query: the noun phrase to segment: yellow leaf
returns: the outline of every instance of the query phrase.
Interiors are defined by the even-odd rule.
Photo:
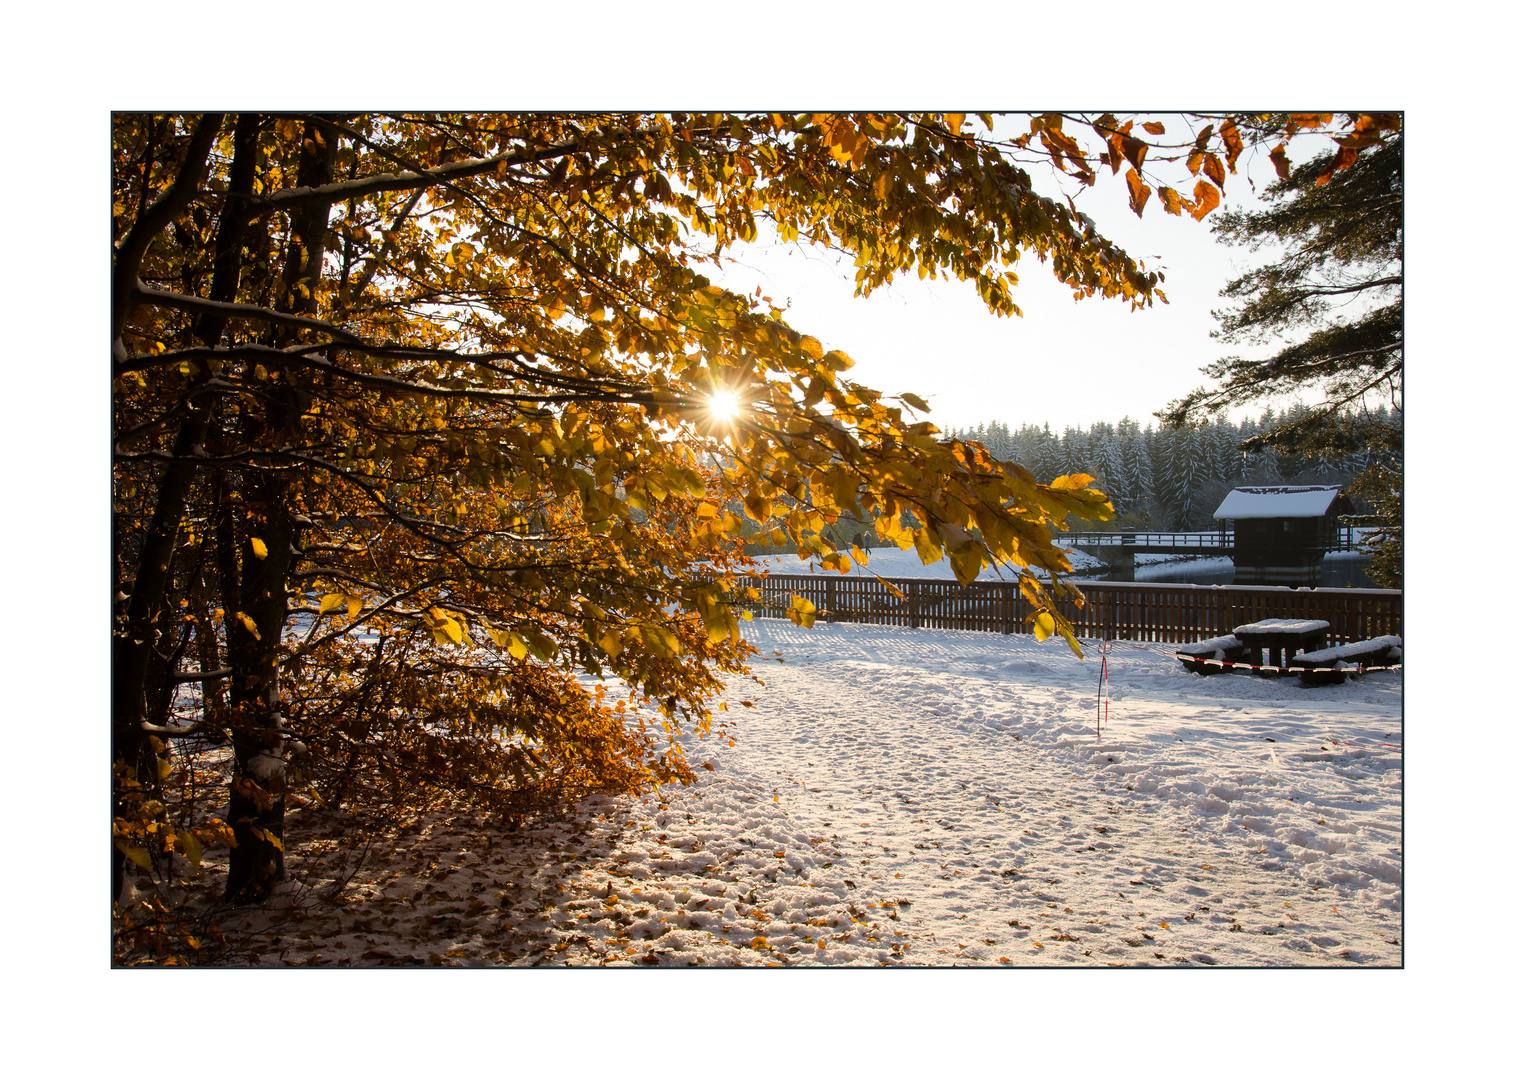
[[[255,640],[261,640],[261,636],[256,624],[252,618],[243,612],[237,612],[236,616],[247,630],[253,636]]]
[[[145,849],[117,842],[117,848],[139,867],[144,870],[151,871],[152,867],[151,858]]]
[[[966,117],[966,113],[949,113],[943,115],[943,119],[950,132],[955,136],[959,135],[961,127],[964,122]]]
[[[1055,632],[1056,625],[1053,616],[1048,612],[1044,611],[1036,615],[1033,628],[1035,638],[1039,641],[1045,640]]]
[[[901,400],[914,409],[921,412],[926,413],[930,413],[930,407],[922,398],[915,394],[907,392],[900,395]]]
[[[178,846],[194,868],[198,869],[203,856],[202,846],[197,836],[191,831],[186,831],[177,834],[178,838]]]
[[[259,538],[255,537],[251,537],[249,541],[251,547],[254,555],[260,560],[266,559],[268,552],[265,542]]]
[[[853,560],[864,567],[868,564],[868,555],[860,547],[854,544],[851,548],[851,552]]]
[[[355,595],[349,594],[346,597],[347,610],[349,617],[355,617],[361,610],[362,606],[362,602],[361,598]]]
[[[801,351],[812,360],[820,360],[825,352],[821,342],[815,337],[805,334],[801,339],[799,345]]]
[[[796,624],[806,628],[813,627],[816,616],[816,608],[812,602],[797,594],[791,594],[791,603],[785,614]]]
[[[320,603],[319,614],[324,615],[343,606],[347,601],[347,596],[342,593],[330,593],[323,596]]]
[[[599,646],[613,658],[617,658],[622,649],[622,644],[620,632],[613,628],[607,630],[598,640]]]

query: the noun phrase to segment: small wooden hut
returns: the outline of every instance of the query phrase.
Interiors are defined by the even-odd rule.
[[[1234,560],[1237,584],[1319,585],[1323,555],[1335,545],[1341,514],[1354,512],[1349,499],[1342,495],[1340,486],[1295,486],[1240,487],[1231,491],[1212,515],[1225,528],[1228,521],[1234,533]]]

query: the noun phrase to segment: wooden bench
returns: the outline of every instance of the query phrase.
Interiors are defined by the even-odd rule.
[[[1249,652],[1249,647],[1243,644],[1235,635],[1231,634],[1183,646],[1176,651],[1180,661],[1187,670],[1203,675],[1232,672],[1233,668],[1209,661],[1231,661],[1244,660]]]
[[[1306,686],[1341,684],[1350,675],[1356,675],[1360,667],[1388,666],[1402,662],[1402,638],[1390,635],[1295,655],[1290,666],[1308,669],[1300,673],[1301,683]]]

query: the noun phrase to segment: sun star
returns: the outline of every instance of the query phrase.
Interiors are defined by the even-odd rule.
[[[734,417],[740,407],[740,402],[736,395],[729,391],[721,390],[712,394],[709,401],[709,408],[712,415],[719,420],[728,420]]]

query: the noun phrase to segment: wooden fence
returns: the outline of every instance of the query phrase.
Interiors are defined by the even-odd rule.
[[[1078,582],[1087,604],[1077,609],[1070,597],[1056,602],[1080,639],[1151,641],[1187,643],[1228,633],[1236,626],[1269,618],[1329,620],[1329,646],[1389,634],[1402,636],[1403,602],[1401,590],[1200,585],[1176,583]],[[756,614],[782,617],[796,594],[816,605],[819,620],[1005,633],[1029,633],[1030,607],[1015,582],[983,581],[962,586],[950,579],[891,579],[905,598],[894,597],[875,577],[770,574],[765,578],[741,578],[738,583],[760,590]]]

